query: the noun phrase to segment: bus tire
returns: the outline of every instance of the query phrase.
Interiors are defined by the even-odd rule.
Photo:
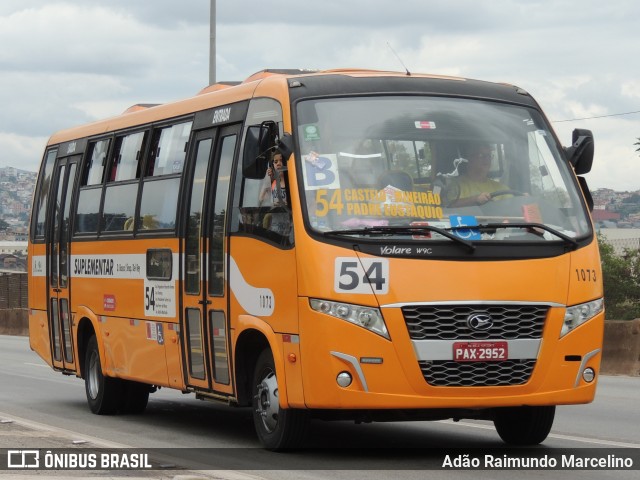
[[[252,386],[252,407],[255,430],[262,445],[269,450],[281,450],[299,447],[303,441],[309,421],[307,412],[299,409],[281,409],[279,403],[278,385],[273,355],[269,349],[265,349],[259,356],[256,363]]]
[[[121,399],[120,411],[125,414],[142,414],[145,410],[148,402],[150,391],[150,386],[146,384],[134,381],[123,381],[123,392]]]
[[[91,411],[95,414],[104,415],[115,414],[119,409],[122,391],[122,383],[120,379],[112,378],[104,376],[100,362],[100,356],[96,337],[93,335],[89,340],[87,346],[85,360],[85,388],[87,400]]]
[[[536,445],[544,441],[547,437],[552,427],[555,414],[555,406],[525,406],[521,407],[503,408],[497,410],[494,419],[494,424],[497,432],[504,442],[511,445],[527,446],[528,445]]]

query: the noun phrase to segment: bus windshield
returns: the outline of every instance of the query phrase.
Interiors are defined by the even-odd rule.
[[[304,100],[297,105],[298,132],[303,187],[308,225],[316,232],[348,236],[394,236],[410,241],[443,240],[452,234],[473,241],[525,241],[541,242],[564,239],[571,242],[590,233],[590,223],[579,192],[551,131],[540,113],[528,107],[474,99],[418,96],[367,97]],[[462,227],[479,226],[475,230]]]

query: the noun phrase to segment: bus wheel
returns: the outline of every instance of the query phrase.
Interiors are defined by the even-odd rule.
[[[547,437],[552,427],[555,414],[555,406],[539,406],[535,407],[518,407],[498,409],[494,420],[494,424],[497,431],[502,440],[508,444],[525,446],[526,445],[536,445],[544,441]]]
[[[101,367],[97,340],[94,334],[90,339],[87,345],[85,361],[85,388],[87,400],[92,413],[104,415],[116,413],[119,407],[122,390],[122,382],[118,379],[104,376]]]
[[[127,414],[140,414],[144,412],[148,402],[150,391],[150,386],[146,384],[134,381],[122,381],[123,385],[123,392],[121,399],[120,412]]]
[[[279,408],[279,394],[274,361],[271,351],[266,349],[259,356],[256,365],[252,390],[253,399],[252,404],[254,425],[259,439],[266,449],[277,450],[298,447],[303,440],[308,423],[308,417],[306,412],[302,410]]]

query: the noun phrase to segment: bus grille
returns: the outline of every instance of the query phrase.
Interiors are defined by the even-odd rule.
[[[423,305],[402,307],[403,313],[410,337],[414,341],[424,340],[467,341],[489,339],[494,340],[541,339],[549,305],[493,305],[474,304],[470,305]],[[495,386],[520,385],[528,382],[536,363],[536,358],[490,362],[457,362],[450,360],[419,361],[419,365],[426,382],[433,386]],[[493,322],[491,327],[484,331],[473,330],[467,323],[468,317],[478,313],[489,315]]]
[[[496,386],[521,385],[527,382],[530,377],[536,362],[535,358],[530,360],[509,360],[501,362],[484,362],[462,363],[451,361],[423,361],[419,362],[423,375],[428,384],[434,386]]]
[[[411,340],[443,340],[506,339],[540,339],[549,306],[543,305],[479,305],[427,305],[406,307],[402,309]],[[485,331],[472,330],[467,324],[467,319],[474,313],[488,314],[494,322],[491,328]]]

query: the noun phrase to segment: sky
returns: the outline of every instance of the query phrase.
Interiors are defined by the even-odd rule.
[[[610,188],[621,191],[640,191],[640,155],[635,144],[640,136],[640,2],[633,0],[400,0],[389,2],[354,0],[293,1],[287,0],[216,0],[216,80],[241,80],[264,68],[296,68],[329,69],[346,67],[404,71],[403,63],[411,72],[442,74],[515,84],[531,93],[541,105],[564,146],[570,144],[573,128],[592,129],[596,144],[593,170],[586,177],[591,189]],[[36,172],[48,137],[57,130],[120,114],[135,103],[166,103],[192,96],[209,84],[210,0],[1,0],[0,11],[0,167],[11,166]]]

